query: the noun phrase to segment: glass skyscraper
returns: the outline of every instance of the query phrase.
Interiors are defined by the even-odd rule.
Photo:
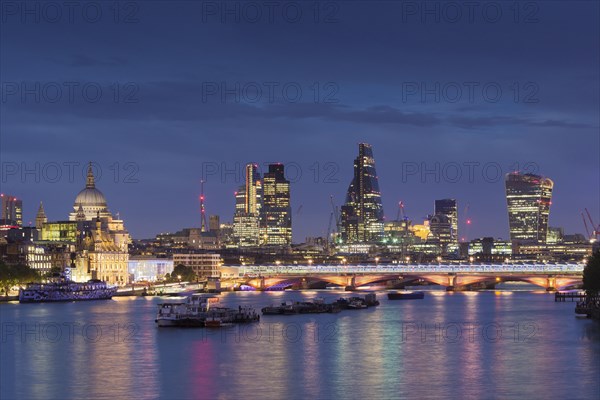
[[[233,224],[233,239],[237,247],[250,247],[266,245],[283,246],[291,246],[292,238],[291,208],[290,201],[290,183],[285,177],[283,164],[269,164],[269,171],[265,173],[262,180],[256,164],[246,164],[245,184],[236,192],[236,207]]]
[[[262,185],[256,164],[246,164],[245,185],[241,186],[235,194],[236,198],[236,209],[233,222],[233,236],[236,245],[240,247],[251,247],[259,245],[259,214],[262,202]]]
[[[457,201],[454,199],[442,199],[440,200],[435,200],[434,215],[442,215],[446,217],[450,223],[451,227],[449,242],[456,243],[458,242],[458,218]]]
[[[553,185],[553,181],[547,178],[532,174],[523,174],[517,172],[506,174],[505,186],[508,210],[510,235],[511,241],[516,242],[525,242],[546,243],[548,230],[548,221],[552,195]]]
[[[346,202],[341,211],[341,233],[343,242],[351,243],[377,242],[383,239],[384,225],[384,215],[372,148],[369,144],[361,143],[359,147],[359,154],[354,163],[354,177],[348,189]]]
[[[9,225],[21,227],[22,225],[22,200],[10,195],[0,194],[0,201],[1,205],[0,212],[0,225]]]
[[[284,164],[270,164],[268,172],[264,174],[263,181],[263,202],[261,210],[261,242],[265,245],[277,245],[282,246],[291,245],[292,237],[292,228],[290,198],[290,182],[284,177]]]

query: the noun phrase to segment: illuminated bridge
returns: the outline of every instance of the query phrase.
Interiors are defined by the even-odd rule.
[[[483,287],[492,288],[496,284],[509,281],[519,281],[531,283],[549,290],[557,290],[581,284],[584,264],[554,263],[451,264],[436,263],[434,264],[394,264],[362,265],[274,265],[246,266],[240,267],[241,277],[237,282],[254,287],[259,290],[267,290],[271,288],[293,286],[303,288],[309,288],[329,283],[348,288],[359,288],[363,286],[375,284],[385,284],[390,287],[400,287],[417,282],[426,282],[443,286],[450,290],[462,290],[474,287]]]

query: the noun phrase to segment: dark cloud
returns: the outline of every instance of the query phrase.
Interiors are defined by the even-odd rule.
[[[251,160],[295,162],[302,167],[302,178],[293,186],[294,206],[304,205],[302,217],[294,221],[296,240],[326,231],[330,194],[341,200],[351,176],[357,141],[373,143],[387,214],[393,216],[398,199],[404,199],[415,220],[429,213],[434,197],[456,196],[463,205],[469,203],[475,224],[471,235],[506,236],[507,221],[501,183],[447,184],[423,180],[418,176],[402,182],[402,162],[413,162],[432,169],[436,162],[495,162],[506,168],[534,161],[543,173],[555,179],[557,199],[550,218],[570,231],[581,230],[577,212],[599,203],[593,184],[599,180],[598,124],[600,79],[598,22],[599,2],[539,2],[535,22],[514,21],[513,2],[501,2],[504,18],[496,24],[484,20],[479,12],[474,23],[422,20],[423,15],[403,15],[407,2],[341,2],[333,23],[314,21],[314,3],[302,3],[304,19],[294,24],[276,14],[276,22],[223,22],[218,16],[204,21],[201,2],[142,2],[135,23],[114,23],[111,18],[95,23],[22,23],[18,15],[0,24],[0,70],[2,83],[63,82],[96,83],[102,86],[103,98],[94,103],[78,97],[73,102],[23,101],[15,95],[0,104],[0,154],[3,160],[31,163],[42,160],[99,160],[107,168],[115,162],[135,161],[141,168],[139,185],[117,185],[107,178],[102,184],[114,210],[121,211],[135,236],[145,236],[190,224],[197,216],[197,185],[203,162],[215,162],[228,168]],[[478,90],[473,101],[422,101],[418,95],[405,102],[403,87],[408,82],[422,84],[431,89],[435,84],[477,82],[480,88],[487,83],[501,84],[503,95],[498,103],[485,102]],[[272,102],[265,93],[259,102],[205,94],[206,82],[231,86],[247,83],[301,84],[303,95],[299,102],[286,101],[279,93]],[[29,205],[43,199],[56,218],[67,210],[79,184],[43,185],[30,182],[2,182],[3,191],[21,192]],[[233,209],[231,194],[239,182],[210,180],[210,211],[230,220]],[[536,83],[538,103],[530,104],[522,102],[526,82]],[[328,162],[337,166],[336,183],[323,183]],[[172,199],[182,205],[177,214],[156,212]],[[332,82],[337,89],[332,99],[323,87]],[[34,207],[25,206],[31,220]],[[114,99],[115,83],[119,89],[118,100]],[[323,7],[321,17],[332,9]],[[314,88],[319,87],[316,103]]]

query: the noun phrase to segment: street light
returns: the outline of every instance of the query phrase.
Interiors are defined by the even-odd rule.
[[[376,265],[377,265],[380,259],[379,257],[375,257],[375,259]]]
[[[470,263],[473,263],[474,259],[473,255],[472,257],[471,255],[469,258]]]

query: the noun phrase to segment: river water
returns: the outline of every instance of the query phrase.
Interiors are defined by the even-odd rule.
[[[529,290],[457,292],[428,291],[424,300],[388,301],[384,292],[378,292],[380,307],[329,314],[262,317],[260,323],[218,330],[204,329],[155,328],[154,319],[159,298],[122,297],[107,301],[47,304],[0,303],[1,335],[0,399],[111,399],[132,398],[197,399],[284,398],[444,399],[448,398],[547,399],[600,399],[600,323],[574,316],[574,302],[555,303],[551,294]],[[303,300],[322,297],[329,301],[351,294],[327,290],[308,292],[242,292],[221,294],[221,303],[231,306],[252,305],[258,308],[288,300]]]

